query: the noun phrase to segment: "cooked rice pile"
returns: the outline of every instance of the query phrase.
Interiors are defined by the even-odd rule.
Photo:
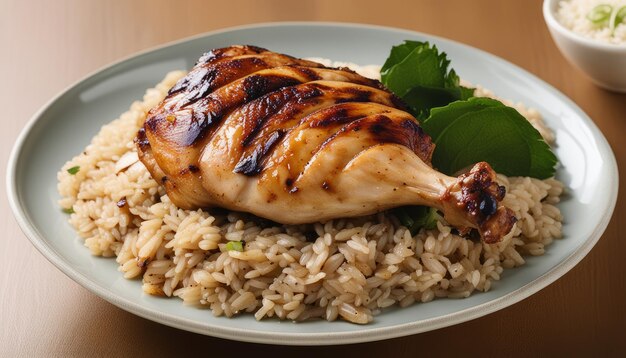
[[[610,44],[621,45],[626,45],[626,21],[619,22],[613,31],[606,23],[599,24],[595,24],[587,18],[588,14],[597,6],[602,5],[611,5],[614,12],[619,11],[622,7],[626,7],[626,0],[564,0],[559,2],[556,17],[561,24],[570,30],[578,34],[587,38]],[[612,21],[612,16],[609,20]]]
[[[499,243],[491,245],[458,236],[442,221],[435,230],[423,231],[414,236],[391,215],[384,213],[366,217],[295,226],[265,226],[266,222],[245,214],[178,209],[138,159],[133,140],[149,109],[158,103],[184,72],[171,72],[156,88],[148,90],[142,102],[134,102],[129,111],[101,129],[84,152],[65,164],[58,175],[61,207],[74,210],[69,219],[93,255],[115,257],[125,278],[142,278],[144,293],[180,297],[186,304],[208,306],[216,316],[250,312],[258,319],[272,316],[297,321],[318,317],[332,321],[339,317],[354,323],[369,323],[382,308],[397,305],[404,307],[417,302],[428,302],[437,297],[468,297],[474,290],[487,291],[504,270],[525,264],[523,255],[543,255],[545,246],[561,235],[561,214],[556,206],[563,187],[556,179],[510,178],[500,176],[500,181],[508,190],[503,203],[514,211],[519,220],[512,232]],[[518,106],[519,110],[552,141],[552,136],[537,113]],[[226,250],[225,245],[230,240],[245,242],[243,252]],[[69,174],[67,170],[76,166],[81,167],[75,175]],[[479,89],[481,96],[490,94]]]

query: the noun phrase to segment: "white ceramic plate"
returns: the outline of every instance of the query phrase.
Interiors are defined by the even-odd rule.
[[[618,182],[615,158],[603,135],[583,111],[561,93],[529,73],[495,56],[455,42],[410,31],[361,25],[317,23],[280,23],[249,26],[210,33],[145,52],[103,69],[79,82],[55,98],[34,116],[18,138],[10,159],[7,174],[7,187],[10,204],[23,231],[42,254],[67,275],[94,293],[121,308],[138,315],[171,326],[203,334],[237,340],[281,344],[335,344],[378,340],[418,333],[467,321],[509,306],[540,290],[566,273],[589,252],[607,226],[616,201]],[[544,256],[528,258],[528,264],[518,269],[507,270],[489,292],[475,294],[465,299],[442,299],[401,309],[387,309],[369,325],[363,326],[342,322],[315,321],[302,323],[282,322],[270,319],[257,322],[251,314],[234,318],[214,317],[210,311],[184,306],[179,298],[163,299],[142,294],[140,281],[130,281],[123,278],[113,259],[92,257],[67,221],[67,216],[57,207],[56,173],[65,161],[82,151],[101,126],[115,118],[143,95],[145,89],[154,86],[169,70],[190,68],[199,56],[208,49],[236,44],[252,44],[301,57],[315,56],[364,64],[382,64],[392,46],[406,39],[431,41],[448,54],[455,69],[464,79],[491,89],[501,97],[519,101],[539,110],[556,133],[557,143],[556,152],[561,164],[557,175],[567,186],[566,198],[559,206],[565,218],[563,230],[564,238],[551,245]]]

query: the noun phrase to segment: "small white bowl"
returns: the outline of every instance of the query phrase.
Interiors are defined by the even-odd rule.
[[[543,5],[543,16],[554,41],[562,53],[571,63],[589,76],[594,83],[601,87],[614,91],[626,93],[626,45],[609,44],[600,41],[587,38],[574,32],[563,25],[557,20],[555,15],[558,9],[558,5],[561,0],[544,0]]]

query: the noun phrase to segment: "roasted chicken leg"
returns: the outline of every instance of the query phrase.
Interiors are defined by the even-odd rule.
[[[510,210],[500,205],[505,189],[496,183],[494,171],[484,162],[478,163],[467,173],[455,178],[440,173],[430,166],[434,145],[413,116],[406,112],[402,102],[377,81],[365,78],[346,68],[328,68],[317,63],[299,59],[251,46],[233,46],[214,50],[201,57],[195,67],[169,91],[168,96],[148,113],[147,119],[136,140],[140,158],[155,179],[163,184],[172,202],[184,209],[216,206],[247,212],[285,224],[296,224],[364,215],[403,205],[426,205],[440,209],[449,223],[461,229],[477,228],[485,242],[496,242],[512,228],[515,218]]]

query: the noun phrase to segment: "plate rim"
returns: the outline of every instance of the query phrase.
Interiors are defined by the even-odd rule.
[[[180,329],[226,339],[269,344],[304,345],[333,345],[382,340],[416,334],[462,323],[493,313],[523,300],[557,280],[578,264],[591,250],[600,238],[611,220],[616,203],[619,188],[618,169],[615,156],[610,145],[600,130],[585,112],[567,96],[553,86],[526,70],[500,57],[475,47],[447,38],[407,29],[358,23],[314,21],[288,21],[284,22],[264,22],[223,28],[183,38],[139,51],[96,69],[69,85],[48,101],[33,114],[21,131],[13,146],[7,163],[6,180],[7,199],[19,227],[36,249],[50,262],[67,276],[99,297],[128,312],[156,322]],[[17,193],[19,184],[16,180],[18,160],[24,149],[25,142],[42,115],[62,96],[93,76],[135,58],[175,45],[229,32],[262,28],[279,27],[286,28],[296,26],[339,27],[399,32],[411,36],[423,36],[436,40],[442,40],[472,51],[477,51],[495,61],[511,66],[525,76],[547,87],[560,101],[577,110],[585,123],[610,155],[606,163],[612,175],[607,210],[589,237],[576,249],[551,269],[519,288],[486,302],[451,313],[430,318],[386,327],[369,328],[365,325],[362,329],[354,331],[319,333],[262,331],[253,329],[225,327],[205,322],[201,324],[183,317],[146,308],[139,303],[118,296],[111,291],[93,282],[86,276],[76,271],[50,246],[31,221]]]

